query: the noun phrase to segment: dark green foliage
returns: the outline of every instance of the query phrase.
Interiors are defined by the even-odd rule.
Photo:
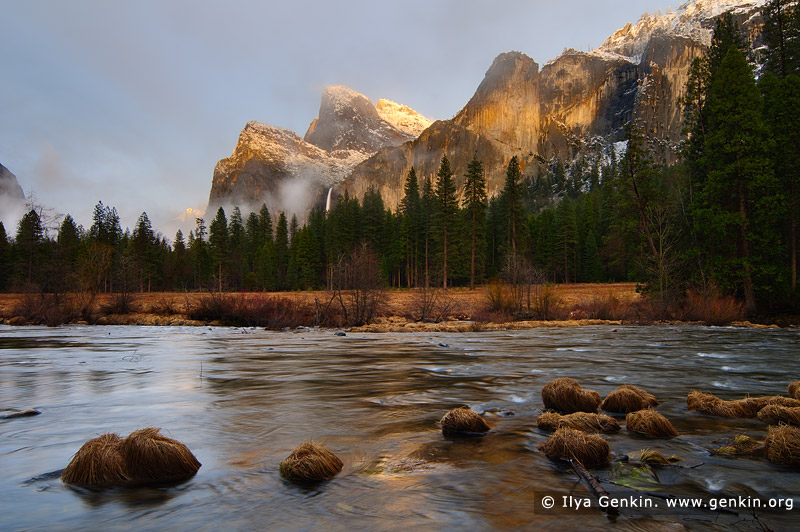
[[[764,60],[764,69],[783,78],[793,73],[796,74],[800,73],[800,2],[796,0],[769,0],[762,9],[764,24],[763,35],[766,48]]]
[[[437,175],[435,198],[436,209],[434,218],[436,226],[435,236],[438,250],[441,258],[443,289],[448,287],[448,252],[452,253],[456,231],[456,217],[458,210],[458,204],[452,170],[448,159],[445,154],[442,158]]]
[[[401,217],[400,242],[405,262],[405,274],[407,287],[419,286],[420,264],[424,237],[421,233],[422,219],[422,209],[418,182],[415,170],[412,166],[407,176],[404,186],[404,194],[399,207],[399,213]]]
[[[229,254],[230,248],[227,218],[223,208],[219,207],[215,217],[209,228],[209,244],[212,260],[213,269],[217,284],[217,290],[222,291],[224,281],[226,280],[229,264]],[[225,282],[226,287],[228,282]]]
[[[698,182],[696,215],[704,249],[709,254],[712,276],[719,286],[743,295],[748,312],[755,312],[757,305],[756,296],[770,290],[771,279],[777,274],[774,253],[778,248],[779,239],[774,229],[781,214],[783,199],[779,191],[769,155],[771,145],[767,128],[763,118],[761,100],[752,71],[741,51],[731,46],[710,83],[705,105],[708,127],[704,149],[707,170]]]
[[[476,273],[480,273],[483,265],[482,252],[485,246],[485,233],[487,202],[486,183],[483,166],[476,153],[472,161],[468,164],[464,192],[463,204],[465,219],[465,226],[468,230],[470,257],[470,288],[474,290]]]
[[[11,250],[11,246],[9,242],[5,228],[2,222],[0,222],[0,290],[5,290],[8,286],[10,280]]]
[[[285,290],[289,287],[287,279],[289,262],[289,237],[288,222],[285,213],[281,212],[279,216],[276,232],[275,246],[276,282],[276,290]]]

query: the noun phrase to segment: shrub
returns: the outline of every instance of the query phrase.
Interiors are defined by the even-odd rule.
[[[699,292],[689,291],[686,298],[687,316],[690,320],[703,322],[707,325],[726,325],[744,318],[745,314],[744,305],[731,296],[723,295],[714,287]]]
[[[200,299],[197,305],[189,310],[188,317],[195,320],[206,321],[217,321],[226,325],[247,327],[254,326],[277,330],[285,328],[316,325],[317,317],[310,305],[299,304],[285,298],[276,298],[257,295],[231,294],[214,293]]]

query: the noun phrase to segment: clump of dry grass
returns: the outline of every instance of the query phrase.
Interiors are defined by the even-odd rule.
[[[590,432],[597,432],[614,433],[620,431],[620,426],[614,418],[603,414],[580,412],[564,415],[553,412],[546,412],[537,417],[537,424],[538,428],[548,431],[554,431],[560,428],[570,428]]]
[[[69,484],[89,488],[100,488],[141,484],[165,483],[181,481],[192,477],[201,466],[194,456],[183,443],[161,435],[158,428],[146,428],[132,433],[123,440],[116,434],[104,434],[85,443],[74,456],[61,475],[62,481]]]
[[[782,423],[796,426],[800,426],[800,407],[787,407],[776,404],[772,404],[766,406],[758,412],[757,417],[761,420],[766,422],[771,425],[778,425]]]
[[[771,462],[777,464],[793,466],[800,466],[800,428],[787,425],[781,425],[776,427],[770,427],[765,440],[765,448],[767,459]]]
[[[687,397],[687,403],[689,410],[699,411],[706,414],[729,418],[751,418],[756,417],[759,411],[769,405],[778,405],[788,407],[800,407],[800,401],[782,396],[774,396],[752,397],[736,400],[723,400],[713,395],[692,390]]]
[[[601,397],[596,391],[582,389],[578,382],[573,379],[565,377],[561,377],[547,383],[542,389],[541,393],[545,408],[567,414],[577,412],[596,412],[601,402]]]
[[[323,445],[309,440],[300,445],[286,458],[279,463],[280,474],[288,480],[299,482],[313,482],[325,480],[332,478],[343,469],[343,463],[333,452]]]
[[[715,450],[714,454],[733,456],[748,455],[758,454],[764,450],[764,445],[760,442],[746,435],[737,435],[733,440],[726,444]]]
[[[665,457],[659,450],[642,449],[640,453],[639,460],[644,463],[655,465],[671,465],[684,459],[673,454],[669,457]]]
[[[450,411],[443,416],[440,422],[443,434],[447,435],[462,434],[480,434],[488,432],[491,429],[481,416],[467,407],[460,407]]]
[[[625,413],[632,412],[656,406],[659,404],[655,396],[635,386],[631,385],[623,384],[609,394],[600,405],[600,408],[608,412],[621,413]]]
[[[119,444],[122,440],[117,434],[107,433],[88,441],[78,450],[62,473],[61,478],[64,483],[87,488],[99,488],[115,486],[126,484],[129,480],[126,470],[124,460],[119,451]]]
[[[138,483],[165,482],[174,482],[191,478],[200,468],[201,464],[183,443],[160,434],[160,429],[151,427],[139,430],[132,433],[119,444],[121,453],[126,463],[128,474],[133,481]]]
[[[800,381],[794,381],[788,385],[788,389],[787,389],[789,397],[800,400]]]
[[[628,431],[637,433],[652,438],[668,438],[677,436],[678,433],[671,423],[664,416],[652,409],[645,409],[635,412],[628,413],[626,417],[626,427]]]
[[[568,460],[573,459],[580,462],[586,467],[590,468],[607,464],[609,460],[610,447],[607,441],[599,435],[593,434],[587,434],[579,430],[568,428],[559,428],[544,442],[537,447],[549,458],[553,460]]]

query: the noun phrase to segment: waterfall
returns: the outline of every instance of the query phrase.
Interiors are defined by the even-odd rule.
[[[326,212],[330,212],[331,208],[331,200],[333,187],[330,187],[327,195],[326,206]]]

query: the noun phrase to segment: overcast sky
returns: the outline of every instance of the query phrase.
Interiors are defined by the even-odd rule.
[[[196,217],[186,209],[205,210],[215,162],[231,154],[245,122],[255,120],[295,130],[301,137],[317,112],[323,86],[343,83],[375,101],[384,97],[409,106],[432,119],[450,119],[471,97],[496,55],[511,50],[522,51],[542,65],[568,48],[592,49],[627,22],[636,22],[642,13],[677,7],[677,0],[514,0],[294,1],[82,0],[0,0],[3,28],[0,32],[0,162],[16,175],[27,196],[31,190],[38,202],[61,213],[69,213],[88,228],[96,201],[117,207],[124,226],[132,227],[142,210],[147,212],[155,227],[171,240],[179,226],[187,234]],[[12,213],[0,211],[9,234],[16,231]]]

